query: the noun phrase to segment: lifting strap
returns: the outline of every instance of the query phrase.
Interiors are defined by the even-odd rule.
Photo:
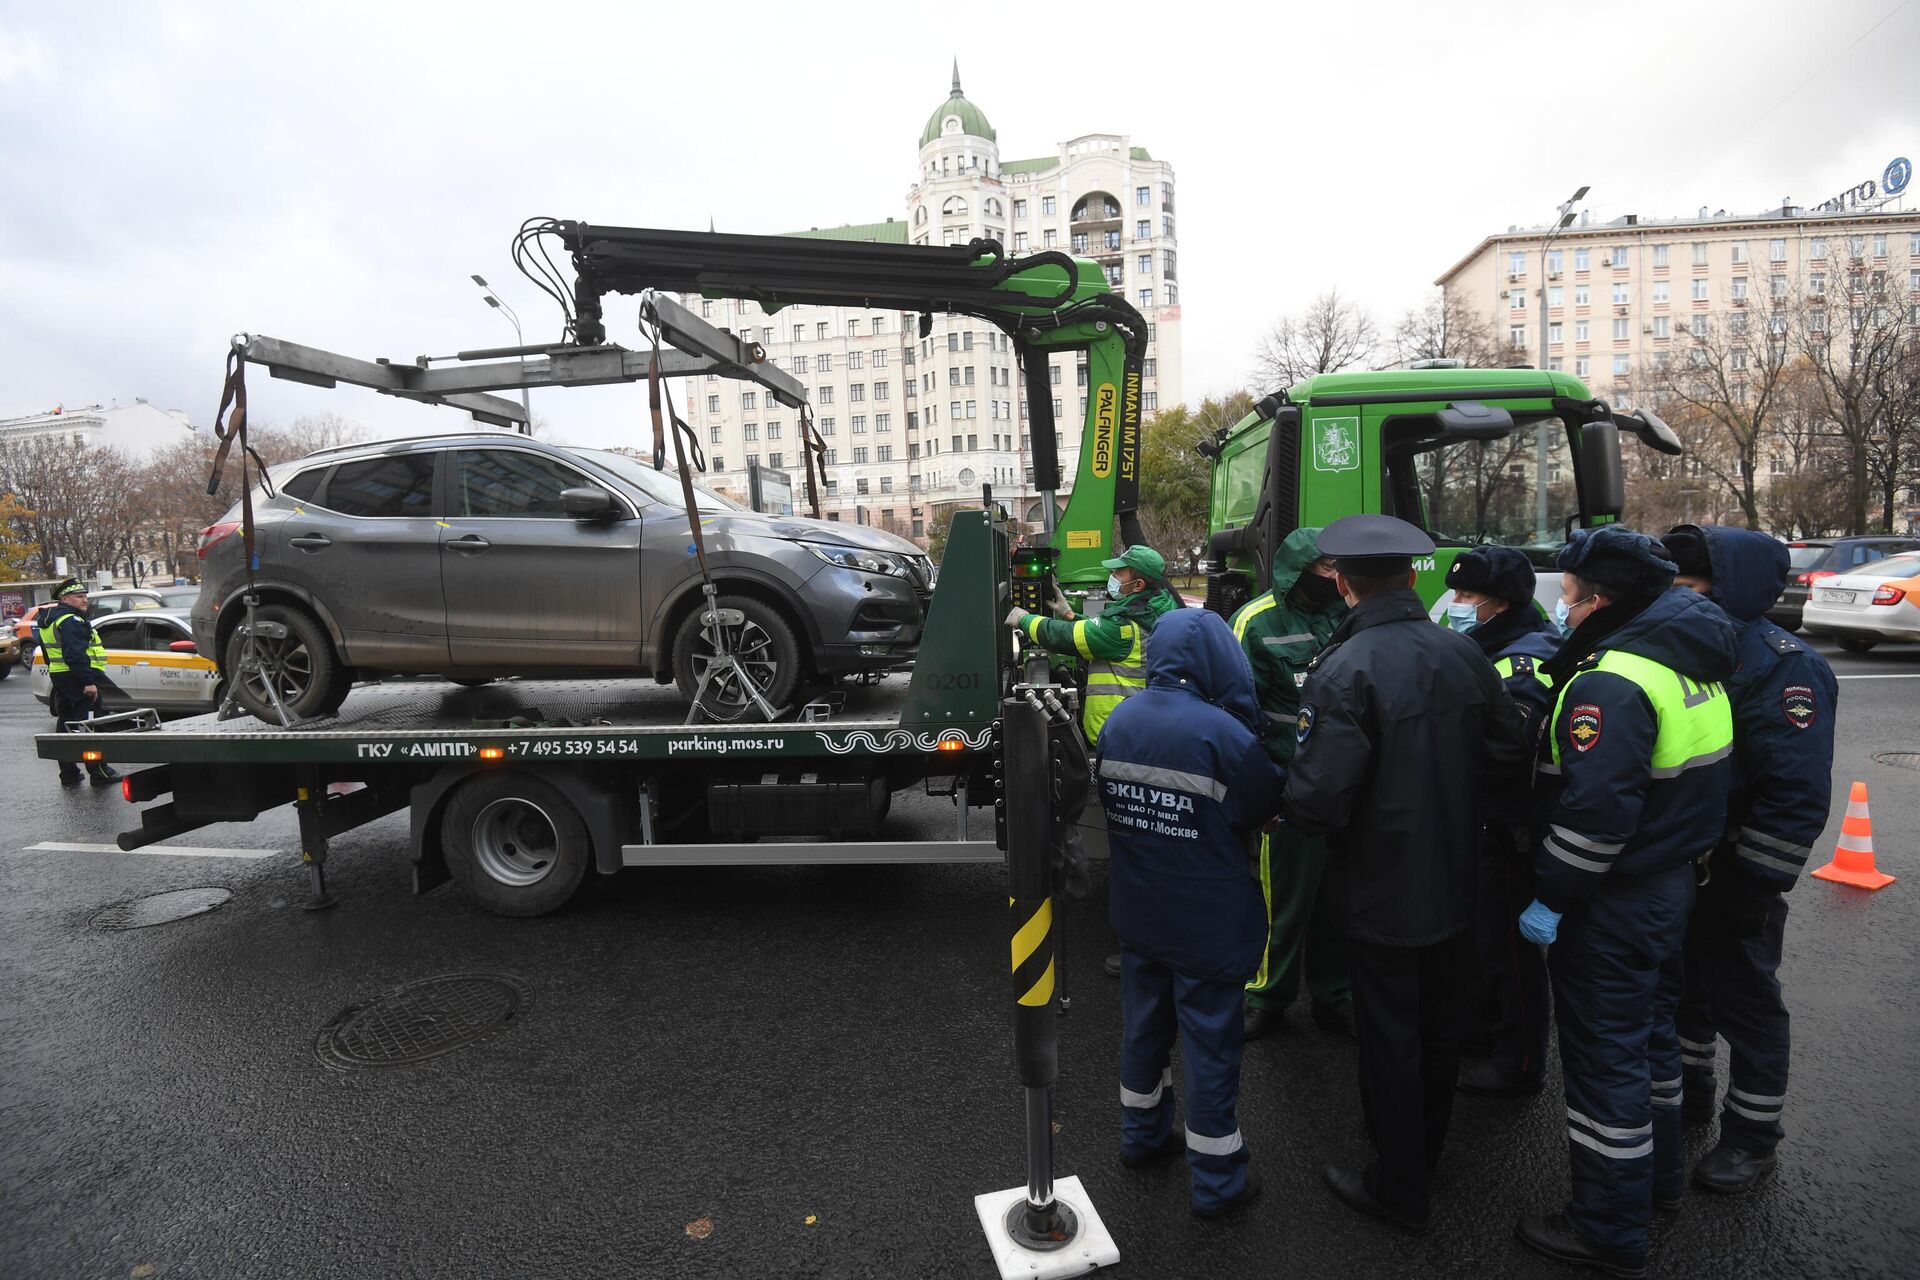
[[[254,588],[257,558],[248,458],[252,459],[264,477],[266,469],[249,443],[247,401],[244,373],[246,361],[238,342],[229,350],[222,395],[213,425],[214,434],[219,441],[206,491],[210,497],[218,494],[229,453],[236,442],[240,446],[241,527],[246,575],[250,594]]]
[[[820,493],[824,485],[825,447],[823,438],[815,427],[810,403],[803,402],[800,409],[801,419],[802,456],[806,466],[807,491],[811,517],[817,520],[822,518],[820,506]],[[816,468],[819,479],[816,483]]]

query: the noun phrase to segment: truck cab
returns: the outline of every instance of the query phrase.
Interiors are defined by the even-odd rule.
[[[1199,444],[1212,463],[1208,552],[1208,607],[1227,615],[1266,588],[1273,551],[1290,530],[1364,512],[1391,514],[1426,529],[1438,547],[1434,557],[1418,562],[1418,590],[1431,607],[1445,594],[1445,572],[1461,550],[1491,543],[1520,547],[1546,568],[1570,529],[1614,522],[1624,506],[1620,435],[1625,431],[1658,451],[1678,455],[1682,446],[1669,428],[1651,413],[1620,414],[1565,373],[1524,369],[1429,367],[1317,375],[1261,400],[1248,416]],[[1544,456],[1544,494],[1535,487]]]

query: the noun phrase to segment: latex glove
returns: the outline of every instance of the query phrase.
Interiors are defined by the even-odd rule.
[[[1021,607],[1015,606],[1009,611],[1004,620],[1006,626],[1024,631],[1024,621],[1032,615]]]
[[[1518,930],[1528,941],[1541,945],[1550,945],[1557,940],[1557,929],[1562,917],[1561,913],[1556,913],[1536,899],[1518,917]]]
[[[1060,589],[1056,581],[1050,589],[1049,603],[1051,611],[1056,618],[1063,620],[1071,620],[1074,615],[1070,604]]]

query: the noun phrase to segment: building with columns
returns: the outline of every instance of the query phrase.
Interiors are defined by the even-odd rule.
[[[1006,335],[975,317],[935,315],[930,336],[921,338],[916,314],[841,307],[792,306],[769,315],[751,301],[690,298],[684,301],[713,323],[764,344],[771,360],[805,383],[828,452],[822,512],[826,518],[874,524],[924,541],[937,504],[978,501],[984,484],[1020,518],[1038,523],[1041,506],[1032,485],[1031,444],[1017,358]],[[994,125],[962,92],[957,65],[950,93],[927,118],[918,136],[918,165],[899,217],[792,233],[818,238],[935,245],[996,238],[1015,256],[1052,248],[1100,262],[1114,288],[1145,315],[1151,332],[1143,379],[1143,414],[1181,402],[1180,314],[1173,170],[1122,135],[1093,133],[1060,143],[1049,156],[1002,161]],[[704,378],[688,382],[686,414],[708,453],[707,486],[745,500],[749,463],[790,473],[797,507],[805,495],[803,444],[797,415],[726,379]],[[1086,413],[1086,365],[1061,355],[1050,371],[1063,468],[1070,486]]]

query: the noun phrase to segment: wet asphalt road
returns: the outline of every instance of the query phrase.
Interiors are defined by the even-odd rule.
[[[346,1275],[800,1277],[993,1275],[971,1197],[1022,1183],[1021,1114],[1006,1013],[1004,875],[998,868],[631,870],[545,920],[488,917],[452,886],[411,897],[402,815],[338,839],[331,868],[338,908],[308,915],[290,812],[172,842],[276,851],[265,859],[22,851],[38,841],[106,842],[131,819],[117,792],[62,791],[27,741],[45,715],[19,677],[0,682],[0,761],[6,793],[0,879],[0,1276],[19,1277]],[[1904,878],[1874,896],[1809,880],[1792,893],[1786,972],[1797,1056],[1778,1176],[1759,1193],[1732,1201],[1693,1193],[1680,1217],[1655,1224],[1655,1274],[1748,1277],[1914,1275],[1920,1265],[1920,776],[1872,761],[1873,752],[1920,752],[1920,650],[1887,649],[1834,661],[1844,679],[1835,812],[1818,859],[1830,851],[1850,779],[1870,784],[1881,867]],[[1082,1177],[1123,1252],[1118,1275],[1564,1275],[1511,1240],[1513,1217],[1562,1203],[1567,1160],[1557,1081],[1525,1103],[1460,1100],[1427,1237],[1408,1239],[1338,1208],[1319,1183],[1322,1162],[1364,1158],[1351,1044],[1314,1028],[1297,1007],[1288,1030],[1249,1048],[1241,1123],[1269,1189],[1245,1219],[1216,1225],[1189,1218],[1181,1169],[1129,1174],[1114,1159],[1118,987],[1097,971],[1108,944],[1102,867],[1091,899],[1065,914],[1066,977],[1076,998],[1061,1026],[1058,1172]],[[315,1036],[339,1012],[406,981],[467,970],[513,974],[530,1000],[505,1034],[419,1066],[342,1074],[317,1060]],[[88,922],[104,905],[202,884],[234,893],[218,912],[147,930],[103,933]],[[944,825],[947,801],[920,801],[907,816]]]

